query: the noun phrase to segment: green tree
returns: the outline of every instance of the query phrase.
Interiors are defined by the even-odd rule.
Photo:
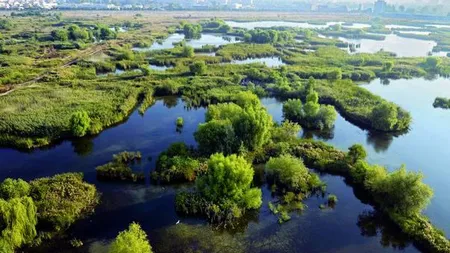
[[[274,184],[282,187],[288,190],[302,192],[307,193],[316,190],[322,186],[323,184],[317,175],[309,172],[301,159],[295,158],[289,155],[282,155],[279,157],[273,157],[267,162],[265,167],[265,171],[268,177],[272,180]]]
[[[422,182],[423,178],[423,173],[407,172],[405,166],[402,167],[387,175],[384,179],[377,182],[374,188],[378,201],[382,206],[386,210],[405,215],[410,215],[420,213],[428,204],[433,194],[432,188]]]
[[[288,142],[292,140],[296,139],[301,129],[301,127],[299,124],[286,120],[279,126],[273,127],[271,137],[274,142]]]
[[[15,249],[32,242],[36,235],[37,213],[36,207],[33,201],[30,197],[23,197],[19,198],[13,198],[7,201],[3,199],[0,199],[0,212],[1,220],[0,225],[2,229],[0,240],[0,248],[1,252],[12,253]]]
[[[331,129],[334,125],[335,122],[337,118],[337,112],[335,108],[333,106],[329,105],[321,105],[317,115],[318,124],[318,128],[321,129]]]
[[[190,46],[184,45],[183,48],[182,52],[182,56],[185,57],[189,58],[193,57],[195,53],[194,52],[194,48]]]
[[[149,242],[147,238],[147,234],[142,229],[138,223],[132,223],[127,230],[120,232],[111,245],[108,252],[111,253],[151,253],[152,249]]]
[[[205,62],[203,61],[198,61],[193,63],[188,67],[190,68],[190,72],[194,75],[201,75],[205,73],[207,68]]]
[[[442,61],[439,57],[427,57],[425,61],[425,65],[427,68],[436,70],[441,65]]]
[[[392,71],[392,70],[394,66],[394,62],[390,61],[388,61],[384,63],[383,70],[388,72]]]
[[[59,29],[61,30],[55,30],[51,32],[51,35],[54,41],[59,41],[63,42],[68,40],[69,39],[69,35],[67,31],[65,30]]]
[[[383,102],[385,103],[381,103],[374,108],[371,115],[372,122],[372,126],[376,129],[387,131],[393,130],[398,120],[397,119],[397,107],[392,103]]]
[[[303,106],[302,101],[299,99],[290,99],[284,103],[283,106],[283,114],[285,119],[293,120],[294,121],[298,121],[298,119],[300,119],[304,117]]]
[[[349,153],[348,151],[347,156],[352,163],[356,163],[359,160],[365,160],[367,156],[367,153],[364,147],[360,144],[353,144],[349,149]]]
[[[261,195],[262,196],[261,190],[257,188],[251,188],[254,172],[250,164],[243,157],[232,155],[226,157],[222,154],[218,153],[211,156],[208,162],[208,170],[205,175],[198,178],[196,182],[196,186],[200,194],[207,200],[226,208],[231,206],[234,204],[242,208],[253,209],[259,208],[262,203]]]
[[[1,183],[0,188],[0,198],[6,199],[7,200],[13,198],[19,198],[24,197],[29,195],[30,191],[30,186],[28,183],[21,179],[15,179],[7,178]]]
[[[227,155],[229,154],[236,153],[238,149],[238,144],[234,130],[232,124],[230,120],[212,120],[204,124],[200,124],[197,130],[194,135],[196,140],[199,145],[199,150],[204,154],[209,155],[215,153],[223,153]]]
[[[73,135],[77,137],[82,137],[82,136],[86,135],[91,123],[91,119],[90,119],[88,114],[84,111],[78,111],[73,114],[70,121],[70,128]]]

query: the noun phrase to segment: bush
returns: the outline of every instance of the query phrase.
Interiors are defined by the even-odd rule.
[[[141,160],[142,156],[140,152],[129,152],[125,151],[118,154],[113,155],[113,160],[105,165],[98,166],[96,169],[97,177],[99,180],[114,181],[122,181],[141,182],[145,181],[145,177],[143,173],[134,173],[132,169],[129,166],[135,162]]]
[[[207,68],[205,62],[203,61],[199,61],[195,62],[189,66],[191,74],[196,75],[203,75],[205,72]]]
[[[8,199],[25,197],[29,195],[30,191],[30,186],[28,183],[21,179],[16,179],[6,178],[0,185],[0,198],[8,200]]]
[[[179,143],[174,143],[165,151],[161,153],[158,157],[155,170],[151,173],[151,177],[154,182],[166,183],[189,182],[194,181],[198,176],[202,174],[207,170],[207,166],[202,162],[192,157],[194,156],[193,151],[188,148],[185,143]]]
[[[327,202],[329,206],[333,206],[337,204],[338,200],[337,196],[333,194],[330,194],[327,199]]]
[[[316,174],[310,173],[306,167],[301,159],[295,158],[289,155],[282,155],[276,158],[272,158],[267,162],[265,167],[265,171],[269,179],[276,185],[286,189],[290,191],[300,192],[308,194],[319,189],[324,185]]]
[[[251,188],[254,172],[251,166],[244,158],[234,155],[225,157],[223,154],[216,154],[211,156],[208,162],[208,169],[207,173],[196,180],[196,186],[199,192],[206,200],[219,205],[222,207],[230,207],[231,204],[235,204],[240,207],[246,209],[255,209],[260,207],[262,202],[261,197],[261,189]]]
[[[433,107],[437,108],[450,109],[450,99],[445,98],[441,97],[437,97],[434,102],[433,105]]]
[[[152,253],[152,249],[147,238],[146,232],[142,230],[139,224],[135,223],[132,223],[127,230],[120,232],[111,245],[108,252],[111,253]]]
[[[176,126],[179,127],[183,127],[184,123],[184,121],[182,117],[178,117],[176,121]]]
[[[85,135],[90,127],[91,121],[87,112],[83,111],[78,111],[80,112],[75,112],[72,116],[70,121],[71,131],[73,135],[77,137],[81,137]]]
[[[38,212],[39,223],[52,230],[57,231],[67,228],[77,220],[90,213],[98,202],[98,197],[96,187],[83,181],[83,175],[79,173],[66,173],[47,178],[42,178],[34,180],[30,182],[31,190],[30,195],[35,202]]]
[[[302,125],[307,128],[320,129],[320,130],[332,128],[337,117],[337,113],[334,107],[329,105],[319,105],[318,100],[318,96],[317,92],[310,90],[307,96],[307,102],[304,106],[300,99],[290,99],[283,104],[283,114],[285,119],[293,121],[298,122]]]

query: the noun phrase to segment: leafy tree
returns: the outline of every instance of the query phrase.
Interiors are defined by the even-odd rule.
[[[410,172],[406,171],[405,165],[389,174],[382,180],[376,183],[374,189],[376,197],[384,209],[401,214],[408,215],[420,213],[427,205],[429,203],[433,193],[432,189],[427,185],[422,182],[423,177],[423,173]]]
[[[91,119],[90,119],[88,114],[84,111],[78,111],[73,114],[70,121],[70,125],[71,131],[74,136],[80,137],[86,135],[91,123]]]
[[[223,153],[226,155],[231,154],[237,152],[238,148],[238,144],[231,120],[212,120],[204,124],[200,124],[197,130],[194,135],[196,140],[199,145],[199,150],[204,154],[209,155],[215,153]]]
[[[190,46],[184,45],[183,48],[182,52],[182,56],[185,57],[190,58],[194,56],[194,48]]]
[[[286,120],[279,126],[273,127],[271,137],[274,142],[288,142],[294,139],[296,139],[301,129],[301,126],[296,123]]]
[[[347,156],[351,162],[352,163],[356,163],[356,161],[361,160],[365,160],[367,156],[367,153],[364,147],[360,144],[353,144],[349,149]]]
[[[183,29],[184,34],[186,39],[199,38],[201,35],[202,30],[202,26],[199,24],[184,24]]]
[[[390,61],[388,61],[384,63],[383,70],[388,72],[392,71],[392,70],[394,66],[394,62]]]
[[[319,129],[330,129],[333,127],[337,117],[337,112],[335,108],[333,106],[329,105],[321,105],[317,115],[317,118],[319,122],[317,123]]]
[[[393,130],[395,125],[397,124],[397,108],[393,103],[389,103],[385,102],[381,103],[374,108],[371,115],[372,122],[372,126],[376,129],[378,129],[386,131]]]
[[[89,39],[89,33],[86,29],[82,28],[81,29],[78,25],[72,24],[68,29],[68,35],[70,40],[78,41],[79,40],[84,41]]]
[[[30,190],[30,186],[28,183],[21,179],[16,179],[6,178],[0,185],[0,197],[7,200],[10,199],[15,198],[19,198],[24,197],[29,195]]]
[[[205,199],[219,205],[224,208],[228,208],[234,205],[248,209],[255,209],[260,207],[262,203],[261,197],[262,195],[261,190],[256,188],[251,188],[251,184],[253,180],[253,176],[254,172],[250,164],[242,157],[234,155],[227,156],[227,157],[219,153],[211,156],[208,162],[208,170],[206,174],[197,179],[196,184],[198,191]]]
[[[61,30],[55,30],[51,32],[51,35],[54,41],[59,41],[63,42],[68,40],[69,39],[69,35],[67,31],[65,30],[59,29]]]
[[[29,197],[22,197],[20,198],[13,198],[7,201],[3,199],[0,199],[0,227],[2,228],[0,240],[0,248],[1,252],[14,252],[14,249],[20,247],[25,244],[31,243],[36,236],[37,210],[33,200]]]
[[[152,249],[149,242],[147,238],[147,234],[142,229],[138,223],[132,223],[127,230],[120,232],[111,245],[108,252],[111,253],[151,253]]]
[[[265,167],[265,171],[268,177],[272,180],[275,185],[278,185],[291,191],[295,191],[307,193],[315,190],[321,187],[323,184],[317,175],[309,172],[301,159],[295,158],[289,155],[282,155],[279,157],[273,157],[267,162]]]
[[[425,61],[425,65],[427,68],[436,70],[441,65],[442,61],[439,57],[427,57]]]
[[[285,118],[285,119],[289,119],[293,120],[300,119],[304,117],[303,106],[302,101],[299,99],[289,99],[288,101],[283,104],[283,114]]]
[[[96,29],[96,35],[99,39],[104,40],[108,40],[117,38],[117,32],[105,25],[97,25],[95,29]]]
[[[190,70],[191,73],[195,75],[201,75],[205,73],[207,68],[205,62],[203,61],[198,61],[196,62],[195,62],[189,66]]]

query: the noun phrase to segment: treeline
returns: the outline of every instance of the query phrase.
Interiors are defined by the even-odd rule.
[[[113,29],[112,29],[105,25],[97,25],[92,29],[80,27],[76,24],[72,24],[66,29],[61,29],[55,30],[51,32],[51,37],[53,41],[65,42],[71,40],[69,41],[74,41],[91,42],[95,39],[100,40],[106,40],[115,39],[117,36],[117,32]]]
[[[256,43],[263,44],[268,43],[272,44],[277,43],[285,43],[293,40],[294,36],[291,32],[287,31],[281,31],[270,29],[255,29],[245,32],[242,33],[242,36],[245,42],[250,43]]]

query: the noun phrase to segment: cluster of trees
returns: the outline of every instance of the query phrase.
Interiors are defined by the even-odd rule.
[[[226,154],[236,153],[243,148],[250,151],[255,150],[263,146],[270,138],[270,131],[273,125],[272,117],[261,104],[259,98],[251,92],[241,92],[235,96],[235,103],[225,103],[209,106],[206,116],[206,123],[199,125],[197,132],[194,135],[199,147],[200,152],[204,154],[212,154],[218,152]]]
[[[106,164],[97,167],[96,170],[98,180],[118,181],[122,181],[141,182],[145,181],[145,175],[142,173],[135,173],[130,167],[133,163],[141,161],[142,156],[140,152],[131,152],[125,151],[118,154],[113,155],[113,160]]]
[[[98,202],[98,197],[95,186],[85,183],[81,174],[71,173],[67,173],[48,178],[42,178],[34,180],[28,183],[20,179],[5,179],[0,185],[0,228],[2,229],[0,237],[0,252],[13,253],[15,249],[31,243],[38,239],[49,238],[55,233],[66,229],[77,220],[90,213]],[[42,238],[37,238],[38,233]],[[36,230],[40,227],[40,231]]]
[[[91,123],[91,119],[86,111],[78,111],[73,114],[70,120],[70,127],[72,135],[77,137],[81,137],[85,135],[90,127]]]
[[[318,93],[311,89],[310,89],[306,98],[306,102],[304,105],[300,99],[290,99],[283,104],[283,114],[286,120],[294,121],[299,123],[306,128],[323,130],[332,128],[337,117],[337,113],[334,107],[330,105],[320,105],[318,101],[319,100]]]
[[[108,40],[117,38],[117,33],[114,29],[110,29],[107,25],[98,25],[93,28],[95,29],[82,28],[75,24],[74,24],[65,29],[60,29],[51,31],[51,36],[54,41],[66,42],[67,41],[79,41],[86,42],[93,41],[95,38],[101,40]]]
[[[372,127],[375,129],[386,131],[398,130],[407,129],[411,121],[411,117],[409,113],[393,103],[387,102],[382,102],[374,107],[372,111],[371,116]]]
[[[445,98],[441,97],[437,97],[434,102],[433,105],[436,108],[450,109],[450,99]]]
[[[182,25],[183,32],[185,36],[186,39],[190,39],[199,38],[201,37],[202,27],[200,24],[196,24],[184,23],[186,24]]]
[[[196,215],[200,214],[208,217],[211,222],[227,225],[232,224],[237,219],[241,217],[246,211],[259,208],[262,203],[262,193],[260,188],[252,188],[254,171],[251,164],[243,157],[235,155],[226,156],[221,153],[212,154],[207,163],[208,168],[207,172],[196,180],[196,187],[197,191],[193,193],[183,192],[176,195],[176,207],[177,211],[187,214]]]
[[[243,34],[244,40],[245,42],[252,43],[258,43],[262,44],[269,43],[283,43],[288,42],[293,40],[294,36],[291,32],[287,31],[281,31],[269,29],[255,29],[247,32]]]
[[[204,173],[208,169],[205,163],[196,158],[195,153],[193,149],[188,147],[185,143],[178,142],[172,144],[167,150],[161,153],[158,157],[155,170],[151,173],[151,177],[154,182],[166,183],[185,182],[191,182],[195,180],[198,176]]]

